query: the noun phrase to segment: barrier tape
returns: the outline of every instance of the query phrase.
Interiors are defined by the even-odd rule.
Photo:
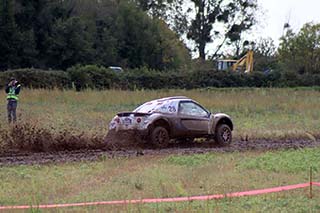
[[[319,186],[320,188],[320,183],[316,182],[312,182],[311,184],[317,186]]]
[[[55,204],[39,205],[35,205],[27,206],[29,205],[13,206],[0,206],[0,210],[25,209],[33,209],[31,208],[40,209],[56,208],[71,207],[81,207],[85,206],[104,205],[122,205],[126,204],[149,203],[153,203],[172,202],[195,201],[203,201],[217,199],[236,197],[249,196],[264,194],[279,192],[292,190],[302,188],[310,187],[311,185],[320,186],[320,182],[309,182],[300,184],[284,186],[277,187],[264,189],[239,192],[230,193],[226,194],[221,194],[201,196],[184,197],[168,198],[141,199],[131,200],[106,201],[98,202],[71,203],[67,204]]]

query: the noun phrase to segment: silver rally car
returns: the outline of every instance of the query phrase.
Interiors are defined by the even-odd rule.
[[[138,107],[133,112],[120,112],[113,118],[109,125],[109,130],[118,132],[132,130],[138,132],[141,137],[151,142],[156,146],[160,148],[166,147],[171,139],[177,139],[188,140],[196,138],[201,138],[214,139],[219,144],[223,146],[228,145],[232,142],[232,138],[233,124],[231,118],[226,114],[221,113],[213,114],[192,99],[182,96],[177,96],[175,97],[169,97],[150,101]]]

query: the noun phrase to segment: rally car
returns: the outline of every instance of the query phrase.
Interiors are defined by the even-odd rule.
[[[166,147],[171,139],[183,139],[188,140],[198,138],[214,139],[216,143],[224,146],[229,145],[232,141],[233,122],[228,114],[219,113],[213,114],[195,101],[189,98],[182,96],[178,96],[174,97],[169,97],[150,101],[143,104],[131,112],[120,112],[113,118],[109,125],[109,131],[114,131],[119,132],[133,130],[139,133],[141,137],[146,139],[156,146],[160,148]]]

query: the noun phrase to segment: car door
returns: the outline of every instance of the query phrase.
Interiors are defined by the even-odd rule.
[[[184,135],[189,136],[204,135],[208,134],[208,128],[210,120],[210,113],[198,104],[192,101],[181,101],[179,102],[178,111],[178,115],[180,123],[179,128],[180,126],[180,131],[182,137]]]

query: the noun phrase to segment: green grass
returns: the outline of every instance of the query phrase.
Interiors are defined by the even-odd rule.
[[[166,162],[173,165],[186,166],[194,166],[203,165],[210,162],[214,157],[214,155],[210,154],[204,154],[200,155],[173,155],[163,160]]]
[[[98,162],[85,162],[49,165],[2,167],[0,171],[0,205],[9,205],[80,202],[150,198],[219,194],[257,189],[308,182],[309,176],[309,167],[313,164],[315,180],[320,180],[319,165],[312,162],[320,162],[320,157],[316,154],[320,149],[295,150],[260,153],[249,152],[243,153],[217,153],[193,155],[177,155],[147,156],[132,158],[103,159]],[[289,211],[302,212],[307,209],[319,210],[320,196],[320,188],[314,187],[314,199],[308,199],[308,188],[294,191],[250,197],[226,199],[213,201],[175,203],[157,204],[141,204],[126,206],[111,206],[89,207],[80,210],[95,211],[140,211],[144,212],[155,211],[194,211],[198,212],[207,211],[247,212],[268,211]],[[79,211],[79,207],[68,210]],[[306,156],[303,162],[297,162],[302,160],[302,156]]]
[[[296,150],[282,151],[275,153],[269,152],[251,160],[242,162],[239,166],[241,168],[254,169],[258,169],[266,171],[278,172],[282,172],[295,173],[303,171],[308,171],[310,167],[312,167],[317,170],[320,168],[320,154],[319,149],[302,149],[300,150]]]

